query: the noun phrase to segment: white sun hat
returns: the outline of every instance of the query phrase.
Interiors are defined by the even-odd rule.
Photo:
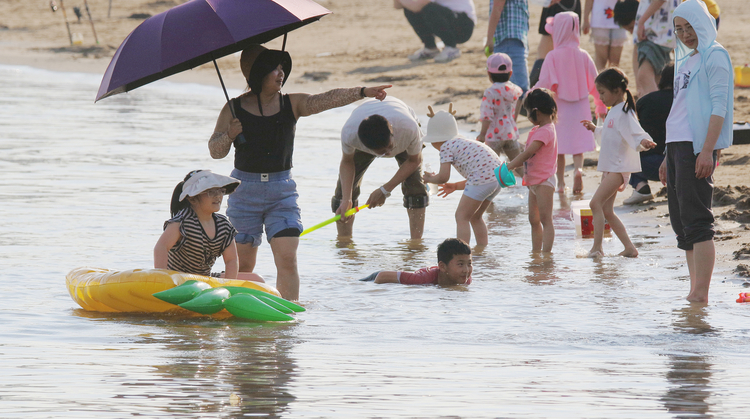
[[[457,123],[454,116],[449,112],[441,110],[434,114],[428,122],[427,131],[426,135],[421,139],[425,143],[445,142],[458,136],[458,130]]]
[[[189,196],[194,197],[209,189],[216,188],[225,188],[227,195],[232,193],[241,184],[240,180],[227,176],[216,174],[208,170],[200,170],[194,172],[183,184],[182,192],[179,199],[181,201]]]

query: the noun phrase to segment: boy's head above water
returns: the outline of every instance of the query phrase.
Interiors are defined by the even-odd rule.
[[[455,238],[446,239],[446,240],[439,245],[437,250],[439,274],[438,276],[439,284],[445,286],[464,284],[471,275],[473,269],[472,264],[471,249],[469,245],[462,240]]]

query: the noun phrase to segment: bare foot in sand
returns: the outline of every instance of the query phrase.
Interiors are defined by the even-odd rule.
[[[596,250],[592,249],[587,256],[587,258],[598,259],[603,257],[604,256],[603,251],[599,250]]]
[[[638,257],[639,253],[637,249],[635,248],[631,248],[633,249],[626,249],[620,253],[619,252],[619,256],[634,258]]]
[[[574,172],[574,178],[573,193],[576,194],[581,194],[582,192],[583,187],[582,172],[580,169],[575,169]]]

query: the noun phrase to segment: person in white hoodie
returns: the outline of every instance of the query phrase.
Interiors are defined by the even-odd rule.
[[[728,51],[717,42],[715,20],[709,13],[704,3],[698,0],[688,0],[674,9],[673,20],[677,41],[674,86],[674,100],[666,125],[666,157],[660,168],[660,180],[667,186],[670,220],[677,237],[678,248],[685,250],[691,283],[687,301],[706,303],[715,261],[715,256],[712,203],[713,187],[712,175],[716,165],[717,151],[728,147],[732,141],[733,105],[733,70]]]

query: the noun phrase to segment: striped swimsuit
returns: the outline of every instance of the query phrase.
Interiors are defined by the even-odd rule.
[[[180,222],[180,232],[182,237],[175,246],[168,251],[168,269],[186,273],[208,276],[218,276],[218,274],[212,274],[211,270],[216,260],[233,241],[237,231],[225,216],[218,214],[212,213],[216,228],[215,238],[210,239],[203,229],[197,216],[191,207],[179,211],[176,216],[164,223],[164,230],[171,223]]]

